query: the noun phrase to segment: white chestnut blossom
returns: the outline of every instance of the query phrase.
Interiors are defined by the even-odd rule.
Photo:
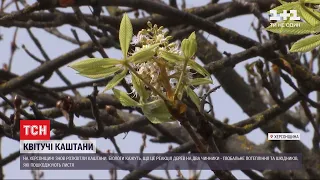
[[[155,54],[145,61],[141,63],[133,63],[132,65],[141,78],[146,81],[149,85],[144,84],[144,88],[148,91],[150,101],[162,98],[157,93],[162,93],[165,97],[168,90],[167,88],[171,89],[172,92],[175,92],[179,82],[180,77],[182,72],[185,71],[183,76],[181,80],[181,83],[188,86],[188,85],[193,78],[192,69],[189,65],[184,70],[184,61],[180,60],[175,61],[168,61],[161,57],[161,52],[168,52],[174,54],[178,56],[183,57],[183,55],[179,41],[170,42],[171,36],[166,36],[167,32],[163,31],[163,27],[151,26],[149,23],[149,29],[142,29],[133,39],[132,44],[136,45],[133,52],[132,51],[132,56],[139,52],[149,48],[154,45],[158,44],[157,48],[154,49]],[[132,91],[136,97],[138,93],[133,87]],[[149,86],[151,86],[159,92],[158,92],[154,92]],[[162,63],[163,69],[159,68]],[[165,75],[167,79],[163,79],[164,75]],[[170,87],[167,87],[168,83]],[[167,86],[166,83],[167,80]]]

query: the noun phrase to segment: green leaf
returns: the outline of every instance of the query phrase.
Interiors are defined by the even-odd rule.
[[[300,6],[300,2],[288,2],[290,3],[286,3],[276,7],[271,10],[277,10],[278,12],[279,13],[283,11],[284,10],[294,10],[298,9],[301,5]]]
[[[81,75],[88,78],[95,79],[104,78],[109,76],[120,70],[120,67],[117,67],[113,65],[121,64],[121,61],[116,59],[108,58],[103,59],[99,58],[90,58],[85,60],[72,63],[73,64],[67,65],[77,71]]]
[[[314,33],[316,33],[316,28],[313,26],[307,23],[303,22],[293,21],[289,21],[285,22],[286,23],[300,24],[300,27],[280,27],[280,25],[284,23],[284,22],[282,20],[281,22],[277,22],[272,24],[266,28],[266,30],[275,33],[283,34],[300,35]]]
[[[196,36],[195,32],[193,32],[189,35],[188,39],[191,40],[196,40]]]
[[[183,39],[183,41],[181,43],[181,49],[184,54],[185,57],[187,57],[187,48],[188,44],[187,46],[189,40],[187,39]]]
[[[308,23],[313,26],[315,26],[319,24],[320,23],[319,19],[320,17],[320,13],[313,9],[308,7],[302,6],[300,6],[300,8],[298,12],[299,15]]]
[[[320,0],[305,0],[304,3],[318,4],[320,4]]]
[[[134,100],[130,97],[129,97],[127,93],[121,91],[114,88],[113,87],[113,91],[115,96],[120,102],[123,106],[131,106],[136,107],[140,104]]]
[[[116,59],[108,58],[90,58],[88,59],[72,63],[69,65],[68,66],[79,72],[83,72],[91,70],[96,68],[105,67],[110,67],[117,64],[120,64],[120,61]]]
[[[112,80],[110,81],[109,82],[103,91],[104,92],[111,89],[117,85],[126,75],[128,71],[126,68],[125,70],[124,70],[120,73],[114,76]]]
[[[114,74],[120,70],[122,68],[118,66],[116,66],[114,67],[104,68],[96,69],[93,71],[80,72],[79,74],[83,76],[88,78],[95,79],[105,78],[110,76]]]
[[[158,44],[155,44],[149,47],[145,48],[142,49],[137,52],[130,57],[129,60],[130,61],[134,63],[142,63],[149,60],[154,56],[155,52],[155,48],[159,46],[159,42]]]
[[[181,48],[186,58],[191,58],[196,53],[197,49],[197,45],[195,32],[193,32],[189,37],[188,39],[184,39],[181,44]]]
[[[119,38],[121,49],[123,53],[124,58],[128,57],[127,56],[128,51],[130,43],[132,39],[133,31],[132,25],[129,18],[127,14],[125,13],[122,19],[120,26],[119,34]]]
[[[169,52],[165,51],[161,50],[163,51],[160,51],[160,56],[166,60],[171,63],[177,63],[177,61],[183,61],[185,58],[174,53]]]
[[[282,0],[277,0],[282,4],[284,4],[289,3]]]
[[[200,110],[200,100],[197,94],[189,87],[188,87],[185,89],[187,94],[195,105],[196,105],[199,110]]]
[[[136,75],[132,73],[131,76],[132,74],[132,81],[133,87],[138,94],[139,94],[140,98],[142,101],[143,102],[148,98],[148,94],[145,88],[144,84]]]
[[[205,76],[210,76],[210,73],[204,68],[196,62],[193,60],[189,60],[188,64],[196,71],[202,75]]]
[[[163,100],[161,99],[159,99],[157,100],[143,104],[140,106],[145,116],[154,124],[155,124],[172,121],[170,112],[168,110]]]
[[[208,84],[212,84],[213,83],[212,80],[205,78],[195,78],[197,79],[192,79],[190,83],[190,85],[196,86],[199,85]]]
[[[290,50],[290,52],[307,52],[314,49],[315,48],[320,45],[320,35],[316,35],[314,36],[308,37],[300,40],[294,43]]]
[[[194,56],[197,50],[197,46],[196,35],[194,31],[193,33],[191,33],[188,39],[189,39],[188,49],[188,53],[189,57],[190,57]]]

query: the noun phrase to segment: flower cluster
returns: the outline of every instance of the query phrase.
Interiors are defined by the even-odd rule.
[[[179,80],[179,76],[183,70],[183,61],[180,62],[178,61],[174,63],[168,62],[163,58],[161,56],[161,52],[165,51],[176,55],[181,57],[182,52],[177,41],[175,42],[169,42],[172,38],[171,36],[167,36],[167,31],[164,30],[164,27],[159,27],[148,22],[148,29],[143,29],[135,36],[133,38],[132,44],[136,45],[132,56],[155,44],[159,44],[158,48],[154,50],[157,52],[146,62],[133,64],[135,68],[142,78],[149,82],[153,87],[158,90],[165,95],[171,88],[171,91],[175,91]],[[186,70],[185,76],[183,78],[182,83],[185,83],[192,79],[191,67],[187,65]],[[156,93],[151,91],[150,94],[150,99],[152,100],[160,98]],[[171,87],[165,87],[166,83],[163,81],[168,81],[170,86]],[[164,67],[161,70],[161,64]],[[133,92],[137,93],[136,92],[133,87]]]

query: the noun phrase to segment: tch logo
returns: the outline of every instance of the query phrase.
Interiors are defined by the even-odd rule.
[[[50,120],[20,120],[20,140],[50,140]]]

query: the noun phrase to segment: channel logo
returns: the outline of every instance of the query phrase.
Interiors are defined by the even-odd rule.
[[[20,140],[50,140],[50,120],[20,120]]]

